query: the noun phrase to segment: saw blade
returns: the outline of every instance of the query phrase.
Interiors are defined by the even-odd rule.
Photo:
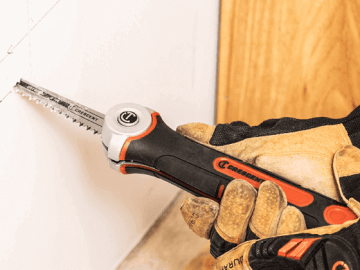
[[[53,111],[65,116],[66,118],[70,118],[74,122],[79,124],[79,126],[84,126],[88,130],[94,131],[94,134],[101,134],[104,121],[105,115],[62,96],[60,95],[21,79],[14,87],[15,91],[20,93],[24,96],[28,96],[30,100],[36,100],[36,103],[41,104],[49,108]]]

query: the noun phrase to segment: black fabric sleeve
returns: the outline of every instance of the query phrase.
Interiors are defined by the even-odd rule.
[[[260,270],[264,269],[271,270],[283,270],[292,269],[297,270],[348,269],[360,269],[359,263],[360,261],[360,228],[359,221],[333,234],[328,234],[320,235],[303,233],[292,235],[263,239],[258,241],[252,245],[249,254],[249,262],[253,270]],[[305,240],[307,238],[316,240],[308,247],[303,246],[303,254],[298,258],[290,256],[281,255],[278,251],[293,239]],[[347,267],[341,267],[342,264],[335,262],[345,262]]]
[[[284,118],[276,119],[270,119],[263,122],[257,126],[251,126],[241,121],[232,122],[231,124],[221,124],[217,125],[212,137],[209,142],[211,145],[218,146],[229,144],[241,141],[248,138],[266,136],[300,131],[314,128],[327,125],[332,125],[343,124],[354,146],[360,148],[360,105],[347,116],[343,118],[337,119],[322,117],[307,119]]]

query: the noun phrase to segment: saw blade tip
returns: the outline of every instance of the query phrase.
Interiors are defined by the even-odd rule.
[[[101,134],[101,126],[99,131],[97,126],[93,126],[94,123],[90,123],[89,119],[85,119],[84,118],[85,122],[81,121],[78,115],[75,115],[73,111],[71,111],[73,107],[69,105],[78,106],[83,114],[98,117],[100,116],[100,120],[105,116],[98,112],[94,111],[87,107],[60,96],[48,90],[41,88],[34,84],[29,83],[21,79],[13,88],[14,92],[21,94],[21,96],[26,97],[30,100],[34,100],[38,104],[43,105],[43,107],[49,108],[53,112],[57,112],[57,115],[64,115],[65,118],[70,118],[74,123],[78,123],[80,127],[83,126],[88,130],[93,131],[93,134]],[[65,108],[60,108],[57,106],[62,106]],[[68,104],[68,107],[64,106]],[[96,125],[100,125],[97,122]],[[62,110],[65,109],[65,111]],[[90,110],[90,112],[87,111]],[[99,123],[101,124],[101,121]]]

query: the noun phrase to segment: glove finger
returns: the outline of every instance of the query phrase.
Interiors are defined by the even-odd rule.
[[[338,150],[335,154],[333,164],[333,168],[337,184],[339,188],[342,199],[348,203],[349,198],[353,198],[360,202],[360,149],[351,145],[347,145]]]
[[[185,221],[191,230],[195,232],[199,236],[203,238],[209,239],[210,231],[212,228],[215,220],[218,215],[219,209],[219,204],[211,199],[205,198],[199,198],[193,197],[191,198],[187,198],[181,206],[180,210]]]
[[[182,135],[192,139],[199,142],[206,144],[208,144],[213,134],[215,127],[216,126],[210,126],[206,124],[200,123],[188,123],[190,124],[181,125],[177,127],[176,132],[177,132]]]
[[[350,209],[359,217],[360,217],[360,157],[360,149],[354,146],[349,145],[343,147],[337,151],[334,157],[333,166],[334,173],[337,184],[342,198],[347,204]]]
[[[244,241],[246,234],[246,230],[255,205],[256,195],[257,193],[254,187],[244,180],[234,180],[226,187],[220,206],[219,214],[214,227],[221,237],[227,241],[233,243],[238,244]]]
[[[281,214],[287,205],[287,201],[286,196],[282,188],[273,182],[269,181],[265,181],[260,185],[253,215],[252,215],[249,226],[251,230],[254,234],[260,238],[275,236],[277,231],[277,228]]]
[[[220,206],[219,215],[214,224],[214,228],[211,232],[210,239],[211,240],[210,253],[216,258],[235,247],[245,239],[247,231],[248,223],[254,208],[257,193],[254,187],[245,181],[243,180],[234,180],[226,187]]]
[[[291,206],[286,206],[286,207],[281,214],[278,225],[276,235],[283,235],[295,233],[305,230],[306,230],[306,224],[305,219],[303,215],[300,210],[295,207]]]

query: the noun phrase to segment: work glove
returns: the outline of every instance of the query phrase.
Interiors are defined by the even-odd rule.
[[[313,190],[337,201],[342,201],[333,175],[332,164],[335,153],[344,146],[353,145],[360,148],[360,107],[357,107],[350,115],[341,119],[332,119],[323,117],[301,120],[290,118],[270,119],[257,126],[252,126],[240,121],[229,124],[220,124],[215,127],[200,123],[191,123],[177,127],[177,132],[207,146],[272,172],[306,188]]]
[[[342,119],[317,118],[306,120],[301,120],[286,118],[265,121],[258,126],[251,127],[241,121],[230,124],[213,127],[196,123],[178,127],[178,132],[208,146],[280,175],[302,186],[316,191],[336,200],[347,202],[352,209],[356,209],[346,197],[359,199],[360,193],[356,184],[357,176],[354,171],[344,168],[348,172],[344,174],[339,170],[335,170],[335,157],[341,153],[349,156],[347,149],[355,149],[360,144],[359,129],[359,107],[348,116]],[[244,240],[248,223],[251,232],[260,238],[295,232],[302,229],[300,216],[293,208],[289,219],[285,213],[281,219],[285,208],[279,207],[277,213],[266,210],[264,203],[255,206],[249,203],[248,214],[241,210],[243,206],[234,206],[238,203],[224,202],[226,195],[225,193],[219,209],[214,202],[210,208],[210,203],[199,199],[185,202],[182,211],[185,219],[193,230],[202,237],[213,237],[212,242],[220,242],[212,246],[212,254],[216,257],[239,244]],[[265,218],[258,214],[257,208],[263,210],[258,213],[270,213],[278,218],[273,220]],[[227,222],[227,216],[237,216],[241,218]],[[261,198],[261,188],[257,201],[266,201]],[[237,197],[242,197],[240,204],[245,200],[240,192]],[[254,217],[250,217],[252,213],[251,207],[255,208]],[[345,183],[340,190],[336,186],[341,186],[341,182]],[[252,192],[250,197],[257,197]],[[282,232],[279,228],[287,228]],[[235,227],[226,223],[237,225]],[[290,218],[295,214],[296,218]],[[237,229],[239,234],[234,233]]]
[[[244,180],[233,180],[225,189],[223,197],[219,207],[218,203],[206,198],[189,198],[185,200],[181,208],[181,212],[186,222],[193,231],[199,236],[207,239],[211,239],[211,254],[216,258],[235,247],[240,243],[244,242],[245,237],[248,233],[248,227],[262,238],[269,236],[298,232],[306,229],[305,220],[301,212],[296,208],[292,206],[287,206],[287,201],[286,196],[282,189],[275,182],[266,181],[261,184],[258,191],[251,185]],[[210,258],[206,258],[205,266],[202,270],[212,269],[215,260]]]
[[[244,180],[234,180],[226,187],[220,206],[215,202],[206,198],[189,198],[182,204],[181,211],[186,222],[195,233],[204,238],[211,238],[212,242],[219,243],[223,246],[223,242],[229,243],[230,250],[219,256],[215,256],[218,260],[207,258],[201,270],[217,269],[218,270],[239,269],[258,270],[262,269],[277,270],[287,269],[304,270],[324,270],[328,269],[337,270],[360,269],[360,225],[359,218],[337,225],[332,225],[306,230],[304,217],[298,209],[292,206],[287,206],[285,194],[277,184],[267,181],[261,184],[258,192]],[[360,150],[353,146],[345,146],[335,154],[333,165],[337,186],[343,199],[356,215],[360,217],[360,204],[354,197],[358,196],[360,185]],[[248,227],[258,234],[261,239],[243,242],[246,233]],[[214,232],[218,235],[219,239],[211,236]],[[239,245],[235,244],[235,239]],[[185,269],[193,269],[189,267]]]

